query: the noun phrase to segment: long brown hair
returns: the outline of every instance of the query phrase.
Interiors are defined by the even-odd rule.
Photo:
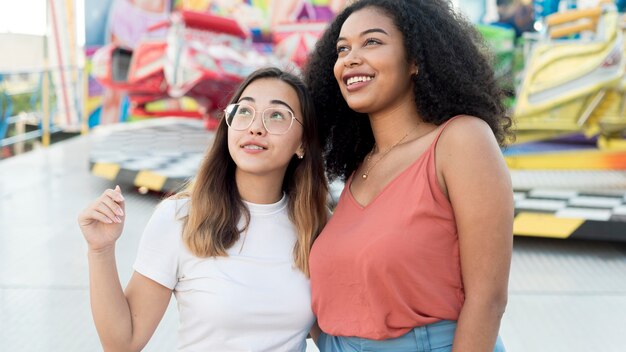
[[[176,195],[175,198],[190,198],[190,205],[188,215],[184,216],[183,241],[192,253],[198,257],[227,256],[227,250],[238,240],[249,224],[250,214],[240,196],[235,179],[236,165],[229,154],[227,136],[228,128],[222,116],[212,147],[207,153],[189,190]],[[321,231],[327,220],[327,210],[326,205],[328,190],[323,164],[312,100],[302,80],[290,73],[285,72],[277,68],[265,68],[256,71],[249,75],[234,94],[229,104],[238,102],[245,88],[255,80],[266,78],[280,80],[290,85],[297,93],[302,110],[303,136],[303,146],[306,153],[304,159],[299,159],[294,155],[289,163],[283,180],[282,189],[287,195],[289,219],[295,224],[297,232],[297,240],[293,250],[295,266],[307,275],[309,274],[308,257],[313,242]],[[245,220],[243,229],[239,229],[237,225],[242,216]]]

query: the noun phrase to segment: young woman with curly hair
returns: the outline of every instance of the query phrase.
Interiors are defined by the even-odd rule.
[[[308,332],[315,320],[310,305],[308,258],[312,243],[327,220],[327,188],[311,98],[300,78],[275,68],[257,70],[243,82],[226,109],[212,145],[200,167],[191,189],[160,203],[146,227],[139,248],[133,274],[124,292],[119,281],[115,261],[115,244],[122,232],[125,216],[123,195],[119,188],[107,190],[80,214],[79,223],[88,246],[91,304],[96,327],[105,351],[139,351],[145,346],[161,319],[173,292],[178,302],[180,320],[178,351],[305,351]]]
[[[501,318],[505,309],[512,248],[513,201],[510,177],[499,148],[507,140],[511,123],[500,100],[502,96],[477,32],[443,0],[359,0],[340,13],[322,36],[310,58],[305,79],[312,93],[322,131],[327,170],[330,178],[342,178],[346,184],[333,215],[313,246],[310,259],[313,310],[323,332],[317,341],[322,351],[504,351],[498,335]]]

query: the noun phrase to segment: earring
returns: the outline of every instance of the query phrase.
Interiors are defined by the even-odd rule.
[[[303,159],[304,158],[304,154],[300,155],[297,155],[298,159]]]

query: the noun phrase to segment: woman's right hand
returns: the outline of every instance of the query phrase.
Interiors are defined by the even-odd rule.
[[[78,222],[90,250],[98,251],[113,247],[116,241],[120,236],[123,230],[125,214],[125,205],[121,190],[117,185],[115,189],[108,189],[98,198],[79,214],[78,218]]]

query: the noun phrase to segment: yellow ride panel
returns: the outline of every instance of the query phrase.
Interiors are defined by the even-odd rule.
[[[167,177],[158,174],[151,171],[144,170],[139,172],[135,178],[134,185],[138,187],[145,187],[150,190],[157,191],[161,191],[167,179]]]
[[[92,169],[92,173],[97,176],[113,181],[117,176],[120,170],[120,165],[112,163],[95,163]]]
[[[544,237],[564,239],[568,237],[578,228],[584,223],[585,219],[571,218],[560,218],[550,214],[523,212],[517,215],[514,220],[514,226],[513,233],[517,235],[539,237]]]

